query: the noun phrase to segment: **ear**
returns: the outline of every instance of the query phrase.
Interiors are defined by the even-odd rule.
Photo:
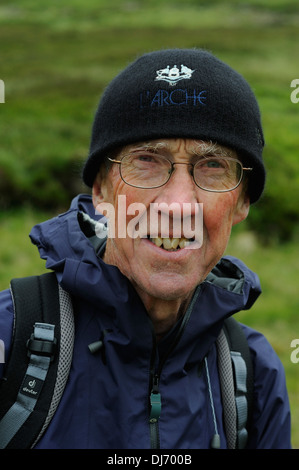
[[[106,178],[103,177],[102,171],[99,171],[94,181],[92,188],[92,199],[95,209],[98,205],[106,200],[106,195],[107,191],[106,184]]]
[[[250,206],[250,199],[247,193],[242,192],[239,197],[235,210],[233,218],[233,225],[235,225],[246,219],[247,216],[249,212]]]

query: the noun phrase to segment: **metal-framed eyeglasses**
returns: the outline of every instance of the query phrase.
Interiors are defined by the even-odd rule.
[[[122,156],[119,160],[108,158],[109,161],[118,164],[121,178],[127,184],[133,187],[144,189],[151,189],[158,188],[166,184],[175,170],[175,165],[186,165],[190,166],[190,172],[196,185],[203,190],[214,192],[227,192],[236,189],[240,184],[243,178],[244,171],[250,171],[253,169],[243,167],[242,162],[237,159],[225,156],[207,156],[201,157],[194,163],[173,162],[164,156],[159,154],[148,151],[133,151]]]

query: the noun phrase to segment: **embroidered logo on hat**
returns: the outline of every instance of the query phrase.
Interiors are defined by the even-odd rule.
[[[175,65],[171,68],[170,69],[169,64],[166,68],[158,70],[155,72],[157,73],[156,80],[162,80],[167,82],[172,86],[173,86],[179,81],[183,79],[189,79],[193,76],[192,75],[195,70],[193,70],[186,66],[182,64],[180,69]]]

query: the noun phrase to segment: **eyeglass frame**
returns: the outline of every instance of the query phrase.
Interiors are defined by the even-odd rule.
[[[195,180],[194,173],[194,168],[200,160],[195,163],[187,162],[173,162],[163,155],[158,154],[158,156],[169,162],[171,166],[171,170],[169,172],[169,176],[167,180],[163,183],[156,186],[145,187],[131,184],[127,182],[123,177],[121,170],[121,166],[122,160],[126,157],[130,155],[135,152],[129,152],[122,156],[120,160],[116,160],[109,157],[106,158],[113,163],[119,164],[119,171],[122,181],[129,186],[134,187],[140,189],[156,189],[163,186],[167,184],[175,170],[174,165],[188,165],[192,167],[192,177],[194,182],[196,186],[205,191],[218,193],[229,192],[235,190],[241,183],[243,179],[244,175],[244,171],[251,171],[254,169],[250,167],[244,167],[240,160],[232,157],[223,156],[219,155],[204,157],[204,156],[200,159],[210,158],[219,159],[221,158],[227,160],[234,161],[240,164],[241,169],[241,173],[240,178],[237,184],[233,188],[220,190],[204,188],[199,185]]]

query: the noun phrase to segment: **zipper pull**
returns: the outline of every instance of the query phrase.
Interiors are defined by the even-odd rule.
[[[153,379],[153,385],[150,397],[151,410],[150,415],[150,420],[149,418],[150,423],[156,423],[158,420],[160,416],[161,412],[161,395],[159,392],[159,378],[156,374]]]

